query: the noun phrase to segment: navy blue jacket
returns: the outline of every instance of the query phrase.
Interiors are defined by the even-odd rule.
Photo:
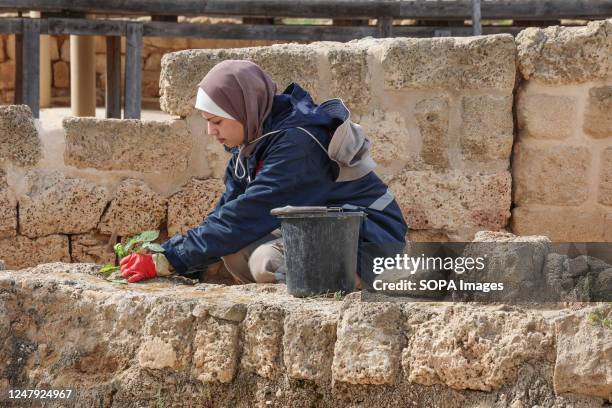
[[[190,230],[184,235],[176,235],[162,244],[166,257],[180,275],[200,269],[226,255],[234,253],[280,226],[280,219],[269,214],[271,209],[288,205],[299,206],[342,206],[347,204],[358,207],[367,213],[360,230],[360,243],[404,243],[407,227],[399,207],[394,199],[382,210],[366,208],[387,193],[388,186],[373,172],[355,181],[335,182],[339,167],[308,134],[296,127],[303,127],[316,137],[323,146],[327,148],[331,135],[339,123],[313,102],[309,94],[297,85],[292,83],[283,94],[275,95],[272,110],[264,122],[263,134],[280,129],[286,130],[265,137],[259,141],[251,155],[243,160],[248,175],[241,180],[236,179],[234,172],[238,154],[238,148],[226,149],[233,153],[226,170],[225,179],[225,191],[215,209],[209,213],[201,225]]]

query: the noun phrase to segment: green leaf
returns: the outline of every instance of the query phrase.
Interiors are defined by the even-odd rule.
[[[109,263],[105,265],[104,265],[98,272],[103,275],[108,277],[109,276],[114,272],[121,269],[120,268],[120,267]]]
[[[126,248],[120,243],[118,243],[113,247],[116,254],[120,259],[126,256],[127,256],[128,253]]]
[[[152,231],[145,231],[138,235],[138,236],[134,237],[137,241],[138,242],[151,242],[158,238],[159,236],[159,231],[155,230],[150,230]]]
[[[165,251],[163,247],[159,244],[155,243],[147,242],[142,245],[142,249],[146,249],[152,252],[163,252]]]

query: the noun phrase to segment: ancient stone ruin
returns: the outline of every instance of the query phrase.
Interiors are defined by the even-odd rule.
[[[163,56],[160,81],[161,109],[173,116],[171,120],[132,120],[68,118],[58,128],[34,120],[26,106],[0,106],[0,256],[7,268],[0,276],[0,391],[12,388],[75,388],[75,406],[336,407],[597,407],[612,402],[612,306],[601,303],[559,302],[541,306],[436,302],[364,302],[358,292],[341,299],[328,298],[294,299],[282,285],[225,286],[196,282],[179,277],[126,285],[109,282],[97,274],[100,264],[116,261],[112,245],[146,229],[161,229],[163,239],[198,225],[217,202],[228,155],[205,131],[205,122],[193,109],[196,85],[210,68],[224,59],[250,59],[271,73],[281,89],[296,80],[319,101],[340,96],[370,136],[378,173],[387,181],[404,211],[413,241],[473,241],[481,230],[492,240],[514,239],[508,232],[541,240],[612,242],[612,19],[577,27],[527,28],[517,36],[497,35],[464,38],[366,39],[346,43],[285,44],[258,48],[180,51]],[[526,270],[574,289],[591,273],[607,287],[612,269],[586,263],[581,275],[573,275],[566,266],[575,258],[558,258],[546,251],[540,268]]]

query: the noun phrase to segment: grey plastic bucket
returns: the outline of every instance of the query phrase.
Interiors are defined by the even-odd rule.
[[[347,293],[355,290],[359,231],[364,213],[360,211],[348,212],[336,207],[298,207],[289,206],[272,209],[271,214],[280,217],[283,238],[286,272],[286,282],[289,294],[300,297],[340,292]]]

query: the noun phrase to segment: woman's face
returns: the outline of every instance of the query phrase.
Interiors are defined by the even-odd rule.
[[[207,120],[208,126],[208,133],[216,138],[219,142],[228,147],[233,147],[241,145],[244,140],[244,129],[242,124],[235,120],[221,117],[203,111],[202,116]]]

